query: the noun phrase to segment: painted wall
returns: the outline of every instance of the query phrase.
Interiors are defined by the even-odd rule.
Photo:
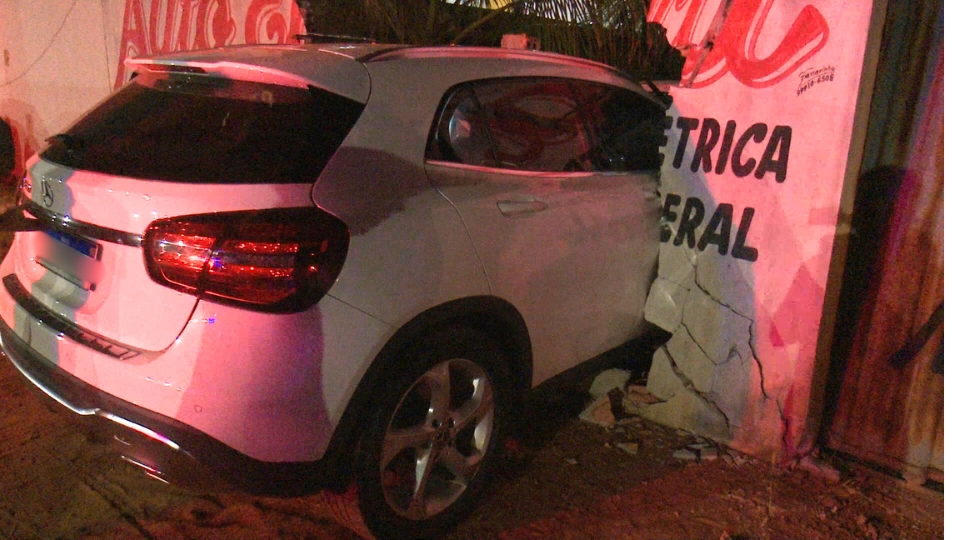
[[[18,173],[22,171],[23,162],[41,146],[46,138],[60,131],[122,83],[128,75],[123,66],[124,58],[168,52],[244,43],[271,43],[295,41],[295,34],[304,32],[303,19],[294,0],[49,0],[42,2],[26,0],[4,0],[0,5],[0,115],[12,125],[17,148]]]
[[[716,438],[751,454],[793,457],[811,449],[807,425],[820,322],[852,135],[871,14],[871,1],[859,2],[856,10],[842,0],[653,0],[650,19],[665,25],[671,43],[685,52],[684,87],[670,89],[675,99],[666,131],[663,172],[664,213],[659,274],[647,304],[647,319],[674,333],[670,341],[655,354],[647,388],[662,401],[647,407],[644,414],[655,420]]]

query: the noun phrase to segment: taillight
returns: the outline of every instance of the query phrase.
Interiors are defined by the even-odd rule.
[[[317,208],[295,208],[232,212],[185,216],[157,220],[149,225],[143,237],[144,256],[150,277],[162,285],[209,300],[268,312],[296,312],[315,304],[332,286],[344,263],[349,242],[348,228],[341,220]]]

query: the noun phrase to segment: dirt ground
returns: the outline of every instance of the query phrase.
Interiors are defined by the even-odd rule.
[[[538,405],[523,423],[524,438],[512,440],[508,457],[477,511],[448,536],[447,540],[605,539],[931,539],[944,537],[944,495],[939,490],[913,487],[863,466],[833,457],[828,458],[842,473],[838,482],[798,469],[786,470],[710,444],[691,435],[628,416],[614,427],[602,427],[576,418],[586,399],[580,394],[562,391],[541,396]],[[164,484],[148,478],[78,431],[71,421],[47,409],[4,358],[0,363],[0,538],[21,539],[85,538],[90,539],[282,539],[350,540],[367,537],[352,494],[320,493],[312,496],[287,499],[256,497],[241,493],[199,493]],[[700,461],[675,458],[675,452],[697,443],[719,450],[717,459]]]

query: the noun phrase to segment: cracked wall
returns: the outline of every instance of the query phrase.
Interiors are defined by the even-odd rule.
[[[741,305],[738,310],[704,285],[703,281],[713,281],[717,291],[749,291],[749,284],[728,265],[719,272],[713,267],[708,280],[698,274],[698,263],[705,259],[689,248],[661,249],[659,275],[653,285],[646,304],[647,320],[673,333],[671,339],[655,353],[648,378],[648,390],[663,402],[646,407],[645,415],[659,422],[685,429],[728,443],[734,442],[736,435],[753,426],[758,421],[776,428],[780,423],[780,406],[766,393],[762,364],[755,351],[755,324],[749,306]],[[760,406],[748,406],[752,402]]]
[[[717,439],[751,454],[792,457],[810,450],[813,438],[807,426],[818,336],[830,259],[846,172],[872,2],[863,2],[863,9],[852,10],[840,0],[824,0],[812,5],[800,0],[713,0],[683,4],[667,0],[653,0],[649,18],[665,26],[670,43],[686,53],[683,80],[669,90],[675,101],[668,114],[663,144],[661,248],[658,275],[646,302],[646,319],[672,333],[671,339],[655,353],[648,379],[648,390],[661,401],[644,408],[644,414],[656,421]]]

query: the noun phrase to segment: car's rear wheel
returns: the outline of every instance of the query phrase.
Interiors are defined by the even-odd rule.
[[[358,455],[358,479],[361,510],[368,528],[380,538],[427,538],[435,536],[450,528],[470,510],[490,473],[490,461],[497,449],[499,432],[508,406],[509,390],[505,360],[497,344],[481,332],[465,327],[455,327],[435,334],[410,350],[396,364],[398,369],[385,379],[383,394],[376,401],[376,420],[361,440]]]

